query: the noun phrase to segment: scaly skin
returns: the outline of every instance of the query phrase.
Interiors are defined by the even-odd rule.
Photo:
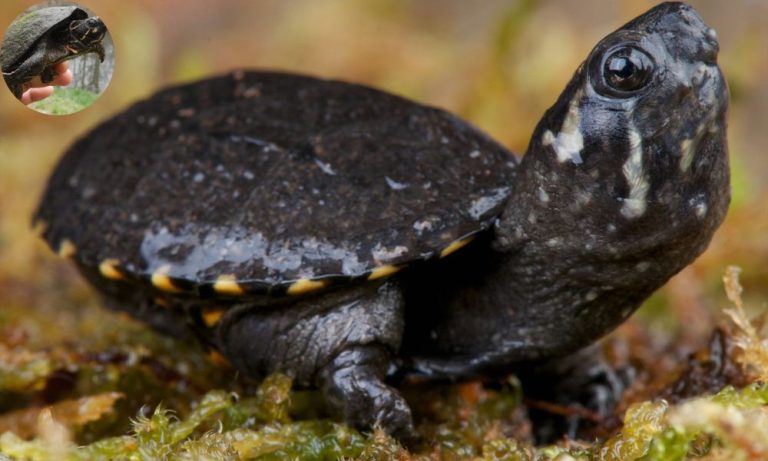
[[[623,322],[649,295],[703,251],[725,215],[730,196],[725,131],[727,96],[724,80],[716,64],[717,43],[712,32],[689,6],[664,3],[600,41],[538,126],[515,179],[508,203],[491,235],[445,261],[403,274],[398,281],[404,295],[406,317],[404,343],[397,354],[416,371],[427,376],[457,378],[531,369],[533,362],[554,361],[547,369],[576,370],[564,356],[584,348]],[[642,50],[656,63],[648,82],[636,90],[619,93],[603,84],[604,60],[618,48],[630,45]],[[410,428],[406,416],[390,419],[386,429],[400,435]],[[345,402],[347,419],[358,423],[349,407],[356,407],[362,415],[370,405],[353,400]],[[401,411],[398,397],[390,394],[392,412]],[[241,343],[241,336],[228,335],[228,344]],[[587,395],[585,401],[603,405]],[[587,383],[588,379],[562,377]],[[596,379],[612,379],[601,373]],[[240,351],[229,356],[243,358]]]

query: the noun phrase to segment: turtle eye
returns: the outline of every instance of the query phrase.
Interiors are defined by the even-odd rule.
[[[614,50],[608,54],[606,58],[603,62],[602,73],[603,79],[607,87],[619,92],[634,92],[644,87],[651,81],[655,68],[655,64],[651,57],[640,49],[630,46],[626,46]]]

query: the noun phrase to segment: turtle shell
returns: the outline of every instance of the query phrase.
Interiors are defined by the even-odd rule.
[[[166,292],[237,295],[268,291],[301,294],[339,280],[387,277],[412,261],[449,254],[489,226],[505,204],[517,162],[513,155],[478,130],[449,113],[363,86],[282,73],[239,72],[164,90],[102,124],[71,147],[53,173],[36,216],[51,247],[111,280],[140,280]]]
[[[12,23],[5,34],[3,44],[0,50],[0,64],[4,72],[11,72],[18,61],[28,53],[29,49],[37,45],[40,39],[53,29],[62,24],[75,20],[88,18],[88,13],[82,9],[75,6],[60,6],[58,7],[48,7],[35,10],[24,15]]]

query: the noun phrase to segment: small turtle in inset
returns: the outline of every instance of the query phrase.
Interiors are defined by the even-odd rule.
[[[331,410],[358,427],[378,426],[404,437],[413,431],[410,409],[388,378],[415,372],[427,377],[456,378],[518,372],[526,379],[532,370],[580,373],[550,387],[591,402],[589,366],[567,359],[622,323],[652,292],[703,252],[725,215],[730,196],[726,138],[727,87],[716,62],[718,46],[715,34],[688,5],[666,2],[602,39],[580,66],[556,103],[542,116],[522,161],[457,116],[363,86],[288,74],[244,71],[167,89],[117,115],[74,144],[54,171],[36,217],[45,238],[62,256],[70,257],[110,304],[169,332],[198,335],[249,376],[260,377],[278,370],[292,375],[296,385],[321,387]],[[540,389],[523,380],[526,392]]]
[[[5,33],[3,44],[0,50],[0,65],[6,83],[16,98],[21,98],[25,83],[38,76],[44,84],[50,83],[56,77],[54,67],[61,62],[89,53],[97,53],[102,63],[105,57],[104,49],[101,43],[107,31],[106,27],[99,17],[89,17],[88,13],[82,9],[74,6],[62,6],[60,7],[47,7],[32,11],[18,18]]]

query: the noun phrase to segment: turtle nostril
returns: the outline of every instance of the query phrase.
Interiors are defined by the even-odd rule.
[[[699,64],[694,71],[691,79],[692,87],[697,90],[701,89],[712,76],[710,72],[709,67],[705,64]]]
[[[718,46],[718,42],[717,38],[718,38],[716,30],[712,28],[708,28],[706,32],[706,36],[709,41],[713,43],[714,43],[715,46]]]
[[[707,28],[704,34],[704,39],[702,45],[704,57],[703,58],[704,61],[709,64],[715,64],[719,50],[719,44],[717,39],[717,35],[716,31],[712,28]]]

